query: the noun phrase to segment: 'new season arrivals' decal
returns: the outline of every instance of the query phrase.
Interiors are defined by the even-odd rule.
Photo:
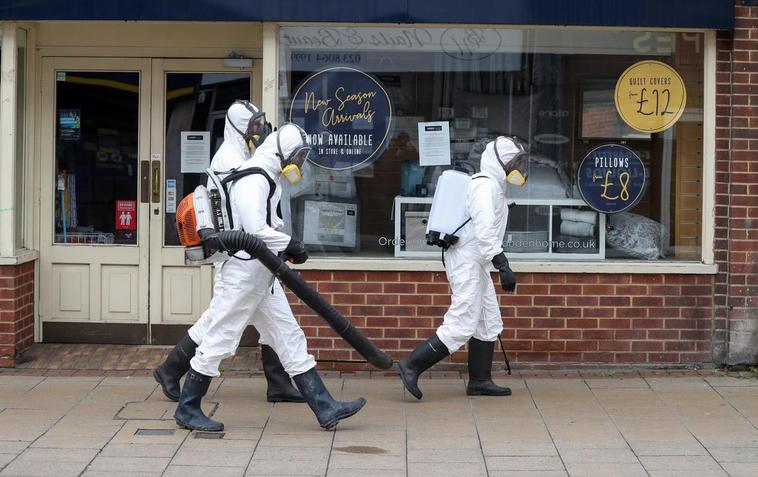
[[[352,67],[338,66],[321,70],[306,78],[298,87],[293,95],[289,116],[290,121],[299,125],[308,133],[313,149],[308,161],[322,168],[333,170],[357,170],[369,165],[378,158],[387,146],[392,120],[392,105],[388,94],[380,82],[373,76]]]

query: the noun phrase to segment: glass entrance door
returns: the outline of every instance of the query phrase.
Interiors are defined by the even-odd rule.
[[[40,237],[40,312],[44,342],[143,343],[172,343],[197,319],[210,300],[212,288],[211,266],[185,267],[183,249],[179,244],[174,225],[177,203],[207,179],[204,171],[223,139],[225,111],[236,99],[251,99],[259,104],[261,85],[252,68],[225,68],[222,60],[148,60],[89,58],[43,58]]]
[[[222,60],[152,60],[153,97],[151,149],[151,168],[154,177],[160,177],[152,191],[151,214],[150,320],[152,343],[174,343],[184,332],[186,325],[194,323],[210,301],[212,285],[211,266],[189,267],[184,265],[183,249],[179,244],[175,228],[175,212],[179,201],[194,190],[197,185],[206,183],[205,169],[209,166],[210,159],[223,141],[226,110],[236,99],[259,100],[251,94],[261,90],[252,69],[224,68]]]
[[[41,253],[40,304],[43,339],[47,341],[81,341],[125,343],[147,342],[148,304],[148,283],[149,209],[147,173],[149,141],[150,73],[148,60],[43,58],[41,171],[40,244]]]

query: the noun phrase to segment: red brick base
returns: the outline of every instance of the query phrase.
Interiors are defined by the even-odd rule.
[[[500,295],[501,311],[504,320],[503,343],[512,361],[531,364],[549,364],[565,367],[595,365],[679,365],[711,362],[711,331],[713,312],[713,276],[701,275],[522,274],[518,274],[519,284],[515,295]],[[448,284],[444,273],[420,272],[347,272],[310,271],[303,273],[305,279],[317,284],[318,290],[381,348],[398,360],[431,335],[441,323],[450,301]],[[291,303],[308,337],[309,348],[320,361],[355,361],[363,359],[306,307],[290,296]],[[466,351],[462,350],[451,357],[452,364],[466,362]],[[352,366],[339,363],[341,369]],[[351,367],[362,369],[362,364]]]
[[[34,294],[35,272],[34,262],[29,262],[18,266],[0,266],[0,367],[11,367],[15,365],[17,356],[31,346],[34,340]]]

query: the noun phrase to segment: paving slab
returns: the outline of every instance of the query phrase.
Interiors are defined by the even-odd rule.
[[[711,447],[707,449],[713,457],[719,462],[752,463],[758,463],[758,447]]]
[[[565,470],[564,465],[559,457],[555,456],[520,456],[516,457],[487,457],[486,461],[487,469],[493,471],[561,471]]]
[[[459,449],[453,450],[431,449],[422,450],[416,449],[410,449],[407,454],[407,460],[410,462],[429,463],[442,462],[452,462],[463,463],[467,462],[476,463],[481,463],[485,461],[481,449]]]
[[[625,464],[603,463],[574,463],[570,464],[566,464],[568,472],[571,477],[607,477],[611,476],[616,477],[647,477],[647,473],[643,467],[639,464]]]
[[[727,462],[723,463],[723,467],[726,471],[731,477],[755,477],[758,473],[758,463],[745,463]]]
[[[174,457],[171,463],[189,466],[234,467],[245,467],[251,460],[255,447],[255,442],[240,440],[208,439],[187,439]]]
[[[277,475],[306,476],[321,476],[325,475],[327,467],[326,462],[316,461],[284,461],[276,459],[276,460],[252,460],[245,474],[246,476],[255,475],[268,475],[272,476]]]
[[[150,457],[120,457],[98,456],[90,464],[87,469],[94,471],[112,471],[116,469],[123,469],[130,472],[138,472],[159,473],[163,472],[169,463],[170,459],[166,458]]]
[[[484,463],[477,464],[467,463],[420,463],[410,462],[408,465],[408,475],[412,477],[431,476],[460,476],[464,475],[469,476],[486,476],[487,472]]]
[[[639,464],[639,458],[631,449],[625,448],[595,448],[589,449],[575,448],[573,449],[562,449],[560,453],[561,460],[567,464],[584,463],[599,463],[622,464]]]
[[[641,456],[640,460],[642,464],[648,471],[655,470],[687,470],[700,472],[701,471],[717,471],[722,470],[720,466],[711,456]]]
[[[491,470],[488,474],[489,477],[569,477],[569,474],[565,471],[511,471],[513,470],[503,471]]]
[[[42,449],[28,448],[19,456],[3,469],[0,475],[46,476],[51,475],[77,475],[82,472],[96,455],[98,451],[90,449]]]
[[[355,454],[333,453],[328,462],[328,469],[339,469],[368,468],[373,469],[379,472],[383,470],[405,470],[406,462],[405,456],[367,454]]]
[[[206,477],[210,476],[217,477],[240,477],[244,476],[246,468],[244,467],[225,467],[201,466],[192,466],[170,465],[162,475],[165,477]]]
[[[725,471],[721,470],[716,471],[712,470],[706,471],[699,471],[694,475],[692,470],[652,470],[648,472],[650,477],[694,477],[695,475],[698,477],[730,477]]]

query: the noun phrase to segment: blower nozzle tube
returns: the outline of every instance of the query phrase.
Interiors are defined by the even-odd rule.
[[[327,322],[336,332],[371,364],[380,369],[389,369],[392,365],[392,359],[352,325],[350,321],[342,315],[317,292],[298,274],[287,266],[285,262],[270,250],[263,241],[254,236],[243,231],[223,231],[206,238],[204,242],[212,247],[231,252],[242,250],[258,260],[308,306]]]

